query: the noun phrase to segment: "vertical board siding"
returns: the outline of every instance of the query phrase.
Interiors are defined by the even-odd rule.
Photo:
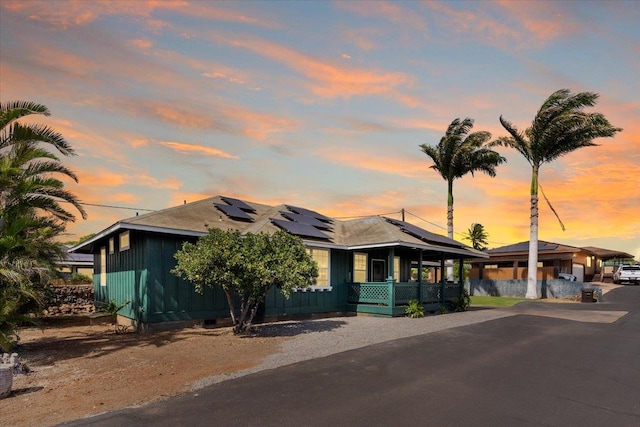
[[[281,315],[323,313],[337,311],[343,311],[346,307],[346,287],[347,267],[347,255],[346,251],[332,249],[330,252],[330,280],[331,290],[319,289],[311,289],[299,290],[292,293],[289,299],[286,299],[279,289],[275,287],[271,288],[267,294],[265,302],[265,315]]]
[[[94,256],[95,270],[94,279],[95,300],[98,305],[103,305],[113,301],[119,305],[129,302],[119,313],[130,318],[135,318],[141,303],[140,294],[136,289],[139,284],[136,279],[138,268],[142,265],[144,249],[143,244],[139,237],[131,232],[130,239],[130,249],[121,252],[117,244],[118,236],[114,236],[116,243],[114,253],[108,253],[108,238],[98,244]],[[107,247],[106,270],[106,286],[100,286],[100,247]]]
[[[193,285],[170,272],[177,265],[174,256],[175,252],[180,250],[186,239],[182,237],[162,235],[147,233],[145,237],[146,245],[146,257],[149,309],[147,321],[151,323],[174,320],[203,320],[221,317],[227,317],[229,313],[224,294],[221,289],[204,288],[202,294],[197,293]]]
[[[176,264],[174,253],[181,248],[186,238],[131,230],[130,235],[130,249],[119,252],[118,244],[118,234],[114,235],[116,246],[114,254],[107,253],[107,286],[100,286],[100,270],[99,255],[100,247],[108,246],[108,238],[96,244],[94,256],[95,264],[94,284],[95,298],[98,303],[107,303],[113,299],[119,304],[130,301],[129,305],[119,312],[124,316],[149,323],[177,320],[202,320],[229,317],[229,310],[223,290],[219,288],[204,288],[202,294],[197,293],[193,285],[171,273]],[[285,299],[278,288],[273,288],[268,292],[264,309],[265,315],[278,315],[301,314],[341,311],[346,310],[349,253],[342,250],[330,250],[330,280],[331,290],[310,290],[294,292],[289,299]]]

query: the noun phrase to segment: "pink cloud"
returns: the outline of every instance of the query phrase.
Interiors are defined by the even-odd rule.
[[[159,179],[144,172],[130,173],[113,172],[105,168],[95,167],[90,168],[78,167],[76,173],[79,179],[78,183],[70,183],[71,187],[88,197],[91,200],[98,200],[106,194],[109,194],[110,199],[114,188],[129,188],[132,186],[138,186],[156,189],[178,190],[182,185],[181,181],[171,176],[163,179]]]
[[[32,1],[8,0],[3,3],[3,7],[26,16],[30,19],[47,23],[53,26],[65,29],[71,26],[82,26],[104,16],[119,15],[126,15],[138,17],[149,17],[154,11],[159,9],[177,11],[184,8],[189,4],[185,1],[115,1],[101,0],[88,2],[82,1],[65,2],[64,7],[60,7],[60,3],[47,1]]]
[[[394,157],[390,155],[386,155],[370,156],[370,149],[362,149],[342,145],[344,146],[326,146],[315,149],[314,154],[337,164],[388,174],[392,174],[410,178],[416,178],[420,176],[424,176],[427,166],[425,160],[416,156],[416,158]]]
[[[381,36],[381,30],[377,28],[370,28],[358,29],[350,28],[344,31],[346,40],[361,50],[366,51],[370,51],[374,49],[377,45],[375,39]]]
[[[187,154],[202,155],[226,158],[229,159],[238,159],[238,157],[230,154],[222,150],[210,147],[199,145],[190,144],[179,142],[172,142],[168,141],[166,142],[160,142],[160,144],[180,153]]]
[[[459,33],[466,34],[475,38],[480,38],[493,45],[503,47],[514,46],[520,49],[528,49],[540,47],[565,34],[576,30],[576,25],[569,14],[564,13],[562,9],[564,4],[555,2],[521,2],[501,1],[494,3],[505,14],[504,19],[494,18],[487,12],[481,9],[478,13],[466,8],[458,9],[444,2],[434,1],[428,1],[423,3],[432,10],[440,14],[439,19],[443,25]]]
[[[407,10],[397,3],[385,1],[362,2],[350,1],[340,1],[335,3],[338,8],[342,10],[357,14],[364,17],[375,17],[387,20],[401,27],[409,27],[423,33],[427,33],[427,26],[421,15],[412,10]]]
[[[305,84],[314,95],[326,98],[349,98],[354,96],[375,95],[385,95],[398,96],[399,87],[412,85],[414,78],[402,72],[383,72],[366,69],[362,69],[324,62],[286,47],[264,40],[212,35],[215,40],[237,47],[241,47],[261,55],[280,62],[299,72],[309,79]]]
[[[515,2],[502,0],[497,2],[509,14],[512,19],[525,28],[530,36],[542,43],[545,44],[564,35],[575,31],[577,26],[573,19],[573,14],[567,12],[563,10],[565,5],[555,2]]]
[[[178,0],[104,0],[82,1],[67,1],[62,8],[59,2],[39,1],[6,0],[2,3],[2,7],[14,12],[23,14],[30,19],[47,23],[55,27],[65,29],[71,26],[80,26],[85,25],[105,16],[121,15],[144,19],[147,27],[158,30],[168,26],[166,22],[153,18],[153,13],[165,11],[216,21],[241,23],[269,28],[279,27],[275,23],[237,12],[231,8],[219,7],[225,3]]]
[[[130,41],[130,44],[142,50],[148,50],[152,48],[154,43],[150,40],[146,39],[134,39]]]

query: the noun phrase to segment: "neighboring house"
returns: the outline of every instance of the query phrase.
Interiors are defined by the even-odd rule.
[[[57,270],[62,274],[62,278],[67,281],[75,274],[78,274],[86,276],[90,278],[93,276],[94,268],[94,258],[93,254],[69,252],[69,248],[65,247],[64,249],[66,253],[63,259],[57,263]]]
[[[634,258],[630,255],[622,252],[594,247],[578,247],[543,241],[538,242],[538,269],[537,276],[538,280],[557,279],[561,273],[573,274],[579,282],[599,280],[604,266],[615,260]],[[527,278],[529,241],[517,243],[485,251],[490,258],[471,260],[470,279],[499,280],[518,280]]]
[[[600,248],[589,246],[582,248],[595,254],[597,261],[595,264],[595,274],[594,279],[603,282],[607,279],[612,279],[613,273],[617,266],[624,263],[634,263],[634,257],[630,254],[624,252]]]
[[[219,196],[122,220],[75,247],[73,251],[91,254],[94,258],[94,288],[97,302],[131,302],[121,313],[133,321],[145,325],[170,321],[216,323],[218,319],[229,317],[226,301],[221,290],[205,288],[203,295],[196,293],[192,286],[169,272],[175,265],[174,253],[187,241],[194,242],[210,228],[238,230],[242,233],[272,233],[280,229],[301,237],[319,268],[319,275],[313,286],[296,292],[287,300],[274,288],[268,293],[264,308],[264,316],[343,312],[360,312],[390,316],[404,314],[404,308],[409,300],[418,298],[426,308],[435,310],[458,296],[462,288],[460,283],[422,282],[423,269],[436,267],[441,272],[447,259],[483,258],[485,254],[453,240],[434,234],[403,221],[377,216],[340,221],[306,209],[288,205],[270,206]],[[432,273],[430,277],[443,277]]]

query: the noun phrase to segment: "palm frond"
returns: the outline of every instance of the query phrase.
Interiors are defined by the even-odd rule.
[[[24,142],[39,142],[49,144],[53,146],[61,153],[66,156],[75,155],[75,151],[67,141],[63,138],[61,134],[49,127],[44,125],[23,125],[19,123],[13,123],[10,127],[9,133],[11,134],[11,138],[3,139],[3,144],[0,148],[5,148],[13,144]]]
[[[557,219],[559,223],[562,230],[562,231],[566,231],[565,225],[563,223],[558,214],[554,208],[551,204],[544,191],[540,183],[538,181],[538,185],[542,193],[543,197],[547,203],[549,207]]]
[[[4,103],[0,103],[0,129],[3,129],[12,122],[22,117],[34,114],[39,114],[49,116],[50,112],[46,106],[32,102],[24,101],[11,101]]]

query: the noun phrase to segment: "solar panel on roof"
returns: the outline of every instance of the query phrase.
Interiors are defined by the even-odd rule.
[[[222,196],[221,199],[231,206],[234,206],[244,211],[254,213],[256,210],[243,201],[238,199]]]
[[[331,231],[333,230],[330,224],[323,222],[316,218],[295,213],[291,212],[280,212],[282,216],[292,221],[313,226],[322,229],[326,230]]]
[[[287,205],[285,205],[291,212],[306,216],[312,217],[324,222],[329,223],[333,222],[331,218],[325,216],[314,211],[303,208]]]
[[[462,248],[465,246],[455,241],[444,236],[439,235],[428,231],[409,223],[403,221],[386,218],[387,221],[399,227],[403,231],[409,234],[426,242],[431,243],[436,243],[448,246],[458,247]]]
[[[283,220],[275,219],[271,218],[272,223],[278,227],[286,231],[291,234],[303,237],[312,237],[321,239],[330,240],[329,236],[311,225],[295,222]]]
[[[514,244],[501,247],[489,250],[488,252],[492,254],[504,253],[515,252],[527,252],[529,249],[529,242],[525,241]],[[557,249],[559,245],[545,242],[538,242],[538,251],[549,251]]]
[[[230,218],[240,220],[253,222],[254,221],[252,217],[248,215],[245,211],[236,206],[227,205],[214,203],[214,206],[219,210],[226,214]]]

